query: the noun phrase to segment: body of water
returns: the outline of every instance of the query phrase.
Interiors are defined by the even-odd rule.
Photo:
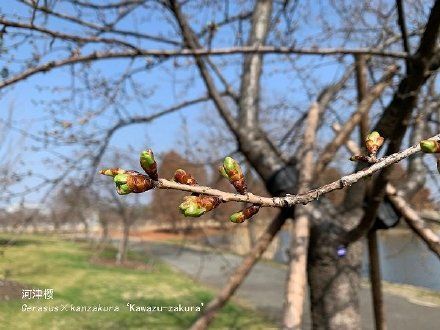
[[[386,281],[424,287],[434,290],[440,291],[440,263],[436,255],[433,254],[419,238],[409,231],[397,229],[392,231],[378,231],[379,252],[380,258],[382,277]],[[275,249],[271,255],[273,260],[283,263],[287,263],[287,252],[290,245],[290,233],[286,230],[282,230],[278,236]],[[231,246],[247,235],[242,231],[238,231],[234,234],[217,235],[209,237],[210,244],[216,245],[220,244],[224,246],[228,244]],[[367,249],[365,245],[364,251],[363,266],[362,272],[364,276],[368,277],[368,260]]]

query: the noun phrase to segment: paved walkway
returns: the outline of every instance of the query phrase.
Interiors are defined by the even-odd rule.
[[[201,251],[185,247],[183,248],[168,244],[147,242],[149,243],[136,243],[134,248],[139,251],[144,251],[160,258],[169,264],[199,281],[217,290],[223,286],[232,270],[240,263],[241,257],[232,254]],[[236,295],[241,302],[261,311],[279,323],[282,310],[284,285],[286,267],[268,262],[259,262],[252,271],[238,291]],[[409,329],[426,330],[440,329],[440,305],[401,297],[393,294],[385,293],[384,297],[388,329],[392,330],[396,329],[403,330]],[[363,322],[363,329],[374,329],[374,324],[372,319],[371,300],[368,288],[362,288],[361,293],[361,310]],[[310,329],[310,319],[308,313],[306,316],[305,329]]]

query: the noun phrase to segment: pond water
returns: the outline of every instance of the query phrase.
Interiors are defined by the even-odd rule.
[[[429,288],[440,292],[440,263],[438,259],[426,246],[421,240],[410,232],[402,231],[398,233],[379,231],[378,239],[379,245],[379,250],[382,278],[387,281],[391,282],[409,284]],[[285,248],[279,248],[274,257],[274,260],[285,263],[287,259],[284,253],[280,252],[288,248],[290,239],[288,231],[281,231],[279,245]],[[364,250],[363,267],[362,271],[364,276],[368,276],[368,259],[367,250],[365,246]]]
[[[418,237],[410,233],[397,234],[383,234],[379,235],[379,248],[382,276],[387,281],[421,286],[440,291],[440,264],[439,260],[426,246]],[[365,252],[363,268],[367,276],[368,268],[367,256]]]
[[[425,245],[419,238],[409,231],[397,229],[392,231],[379,231],[378,239],[382,278],[390,282],[407,284],[424,287],[434,290],[440,291],[440,263],[438,259]],[[290,233],[286,230],[282,230],[278,236],[275,248],[271,254],[273,260],[282,263],[287,263],[287,251],[290,245]],[[236,231],[238,232],[211,236],[207,238],[210,244],[227,246],[231,247],[248,235],[243,231]],[[364,276],[368,276],[368,261],[367,250],[365,246],[364,250],[363,267],[362,272]]]

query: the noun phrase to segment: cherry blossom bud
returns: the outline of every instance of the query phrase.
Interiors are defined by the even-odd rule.
[[[370,154],[376,154],[379,149],[383,144],[384,142],[384,138],[380,136],[380,135],[377,131],[373,131],[367,136],[365,140],[365,144],[367,149]]]
[[[179,206],[180,211],[187,217],[199,217],[205,213],[210,211],[217,207],[220,203],[220,198],[213,196],[207,196],[203,195],[201,196],[188,196],[184,197],[184,200]]]
[[[140,157],[140,164],[143,169],[148,175],[150,178],[156,181],[158,180],[157,164],[154,158],[154,155],[152,150],[151,149],[147,149],[147,150],[141,152]]]
[[[230,216],[230,221],[236,223],[242,223],[246,220],[251,218],[254,215],[258,213],[260,207],[256,205],[251,205],[243,210],[235,213]]]
[[[118,194],[123,195],[131,193],[141,193],[149,190],[154,188],[154,182],[146,176],[141,174],[134,171],[127,171],[128,173],[121,174],[117,174],[114,178],[114,180]]]
[[[240,166],[237,161],[230,157],[226,157],[224,160],[223,165],[223,172],[221,169],[220,172],[223,176],[225,173],[227,177],[238,193],[242,194],[246,194],[247,190],[247,186],[244,177],[243,173]]]
[[[440,153],[440,143],[439,141],[429,140],[424,140],[420,142],[420,144],[421,150],[425,153]]]
[[[185,171],[181,169],[177,169],[174,174],[173,180],[176,182],[183,184],[192,186],[197,185],[197,182],[193,176]]]

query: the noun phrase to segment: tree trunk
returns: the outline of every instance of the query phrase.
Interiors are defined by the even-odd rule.
[[[368,241],[369,268],[371,289],[374,315],[375,323],[375,330],[385,330],[386,328],[384,306],[383,301],[382,288],[380,266],[380,262],[378,249],[378,245],[377,234],[375,230],[370,230],[367,237]]]
[[[84,232],[85,238],[87,241],[89,238],[89,229],[88,222],[83,218],[81,218],[81,220],[83,224],[84,228]]]
[[[99,246],[104,246],[108,240],[109,233],[108,222],[106,221],[101,221],[102,232],[101,235],[100,241],[98,245]]]
[[[309,240],[309,219],[307,215],[297,209],[295,216],[300,215],[294,219],[294,229],[292,232],[292,241],[289,253],[289,265],[288,278],[286,282],[286,298],[285,302],[283,323],[285,329],[301,329],[304,309],[304,302],[306,295],[307,278],[306,271],[307,255]]]
[[[130,224],[124,220],[123,225],[123,235],[119,243],[118,253],[117,254],[116,259],[116,263],[118,264],[122,264],[125,262],[127,253],[127,249],[129,238]]]
[[[341,247],[338,239],[347,228],[343,228],[341,224],[349,225],[357,222],[359,216],[352,215],[347,219],[341,219],[341,221],[334,221],[334,216],[327,219],[314,220],[311,229],[308,264],[308,275],[310,292],[312,325],[314,329],[356,330],[361,328],[359,304],[360,277],[361,273],[362,242],[358,241],[350,245],[345,256],[339,256],[338,251]]]
[[[33,234],[37,234],[38,232],[38,227],[35,221],[32,221],[33,233]]]

